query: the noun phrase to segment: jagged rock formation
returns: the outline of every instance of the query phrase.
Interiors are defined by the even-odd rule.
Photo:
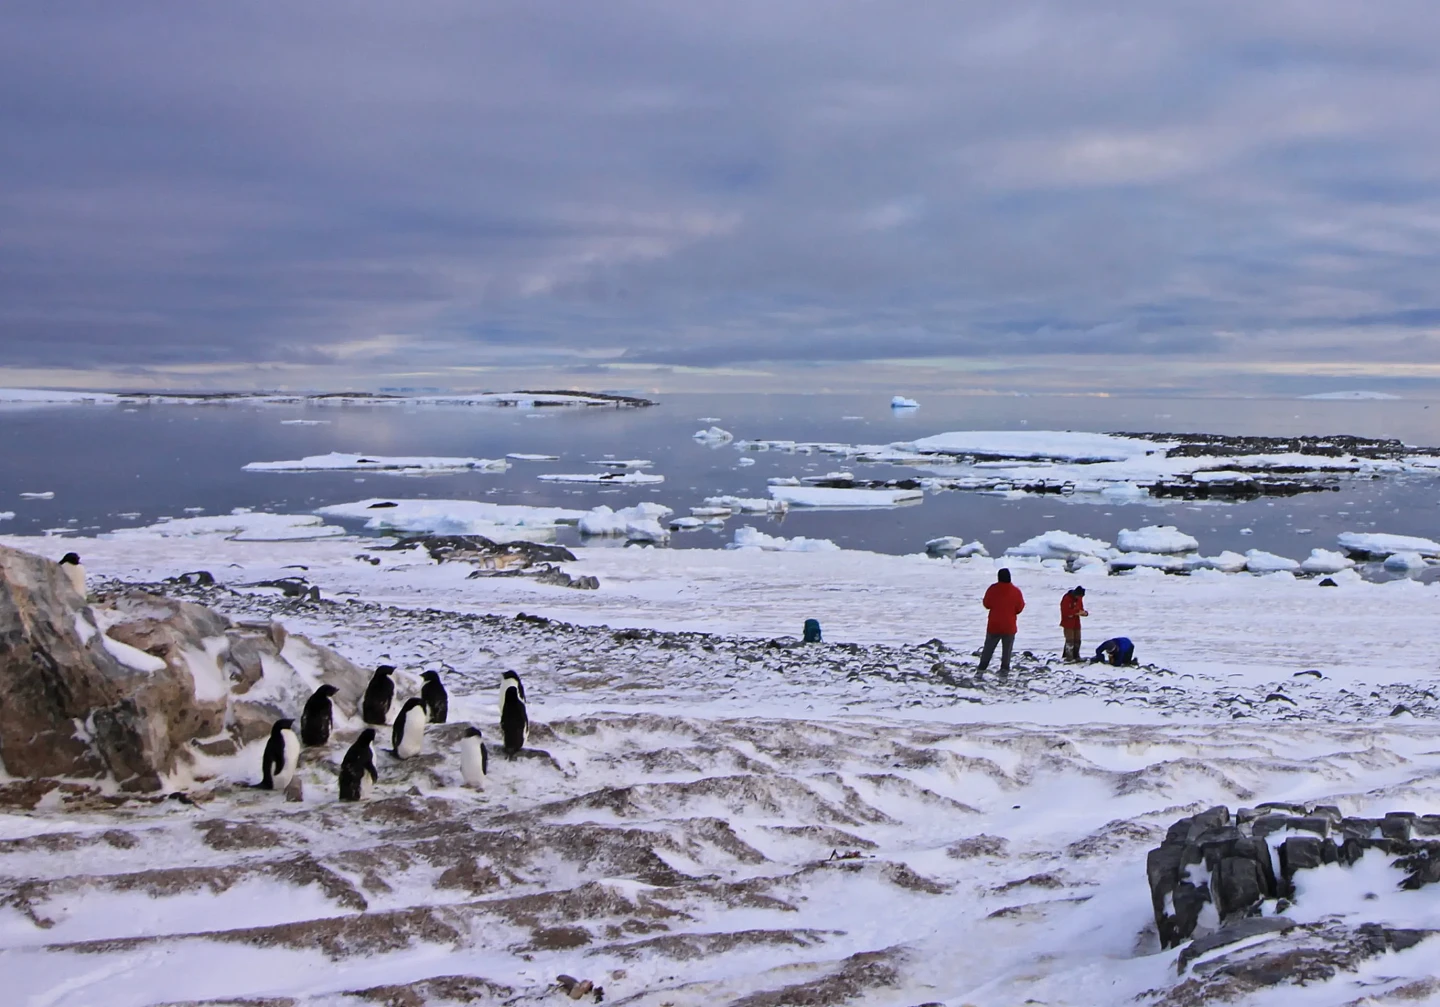
[[[1176,947],[1193,936],[1206,910],[1213,910],[1210,929],[1260,915],[1263,901],[1276,898],[1280,909],[1295,897],[1294,877],[1298,871],[1336,863],[1352,865],[1372,849],[1397,857],[1396,865],[1408,872],[1400,887],[1412,889],[1440,880],[1440,815],[1417,815],[1411,812],[1393,812],[1380,819],[1345,817],[1333,806],[1262,803],[1257,808],[1239,808],[1233,820],[1228,807],[1220,806],[1180,820],[1170,828],[1162,844],[1148,854],[1147,871],[1157,927],[1163,948]]]
[[[0,762],[12,777],[113,777],[127,792],[158,790],[194,742],[212,754],[226,754],[267,733],[274,719],[297,712],[309,691],[322,681],[337,685],[339,702],[354,703],[364,685],[365,675],[340,655],[287,632],[277,623],[235,623],[204,606],[140,591],[128,591],[88,605],[56,563],[31,554],[0,546],[0,738]]]

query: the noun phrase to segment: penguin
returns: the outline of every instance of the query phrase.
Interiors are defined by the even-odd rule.
[[[73,587],[82,598],[87,597],[87,591],[85,571],[78,554],[74,552],[68,552],[60,559],[59,563]]]
[[[392,749],[397,758],[404,759],[413,757],[419,754],[422,748],[424,731],[428,719],[424,700],[412,696],[404,705],[395,719],[392,735]]]
[[[306,746],[324,746],[328,741],[332,730],[333,714],[331,698],[339,690],[331,684],[323,684],[311,695],[304,706],[301,718],[300,738]]]
[[[362,704],[362,716],[365,723],[379,725],[387,725],[394,696],[395,686],[392,678],[395,668],[389,665],[380,665],[376,669],[366,689]]]
[[[376,733],[373,728],[365,728],[347,751],[342,761],[339,776],[339,796],[341,801],[357,801],[368,797],[375,782],[378,782],[378,774],[374,765],[373,744]]]
[[[501,688],[500,715],[504,751],[507,756],[513,758],[524,746],[528,738],[529,725],[524,687],[518,675],[512,671],[506,671],[502,677]]]
[[[485,778],[488,772],[488,749],[483,740],[480,731],[472,726],[467,729],[460,742],[460,762],[462,776],[467,786],[476,789],[483,789]]]
[[[285,791],[294,776],[297,768],[300,752],[300,743],[293,729],[294,719],[286,718],[275,721],[263,754],[262,763],[262,779],[259,788]]]
[[[421,691],[421,696],[426,706],[429,723],[442,724],[447,723],[448,711],[448,694],[439,677],[439,671],[425,671],[422,676],[424,680]]]

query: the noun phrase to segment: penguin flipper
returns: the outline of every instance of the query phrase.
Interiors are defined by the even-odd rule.
[[[482,775],[488,775],[488,764],[489,762],[488,747],[482,740],[481,745],[481,767]]]

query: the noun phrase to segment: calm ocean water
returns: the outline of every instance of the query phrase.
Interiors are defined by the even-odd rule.
[[[1266,435],[1337,434],[1395,437],[1420,446],[1440,443],[1440,407],[1419,401],[1198,400],[1157,398],[926,396],[919,410],[893,413],[885,396],[803,395],[673,395],[651,409],[629,410],[361,407],[185,406],[0,408],[0,511],[15,511],[0,532],[25,535],[61,528],[88,534],[182,516],[195,507],[210,515],[241,507],[280,512],[307,512],[321,505],[379,496],[481,499],[496,502],[585,508],[657,500],[684,514],[709,494],[766,496],[768,477],[822,474],[844,465],[832,456],[758,453],[747,467],[733,446],[707,447],[691,437],[713,417],[737,437],[884,443],[962,429],[1205,432]],[[1435,478],[1410,478],[1346,483],[1342,492],[1236,504],[1072,502],[1051,498],[1015,500],[961,492],[930,494],[918,505],[886,510],[826,512],[793,510],[782,519],[734,517],[725,530],[676,534],[672,548],[721,547],[746,522],[773,534],[830,538],[843,546],[892,553],[920,552],[926,540],[943,534],[981,539],[994,553],[1042,531],[1061,529],[1112,540],[1120,528],[1171,523],[1200,539],[1203,550],[1262,548],[1300,559],[1344,530],[1440,536]],[[507,472],[411,477],[351,473],[271,474],[242,472],[246,462],[297,458],[331,451],[496,457],[512,452],[560,455],[560,462],[518,462]],[[607,456],[652,459],[667,482],[655,487],[617,488],[539,482],[539,473],[599,471],[585,462]],[[859,477],[913,477],[915,470],[868,465],[852,467]],[[50,491],[53,500],[23,499],[20,493]],[[325,420],[321,425],[284,424],[292,419]]]

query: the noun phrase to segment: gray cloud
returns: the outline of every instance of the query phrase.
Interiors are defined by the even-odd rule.
[[[1435,59],[1440,10],[1417,0],[1373,6],[1327,0],[1163,5],[1109,0],[898,7],[864,2],[395,4],[319,0],[285,7],[104,2],[5,6],[0,23],[0,344],[11,367],[297,363],[373,360],[586,366],[597,353],[625,362],[709,366],[750,362],[1082,354],[1440,361],[1433,277],[1440,262],[1440,70]]]

